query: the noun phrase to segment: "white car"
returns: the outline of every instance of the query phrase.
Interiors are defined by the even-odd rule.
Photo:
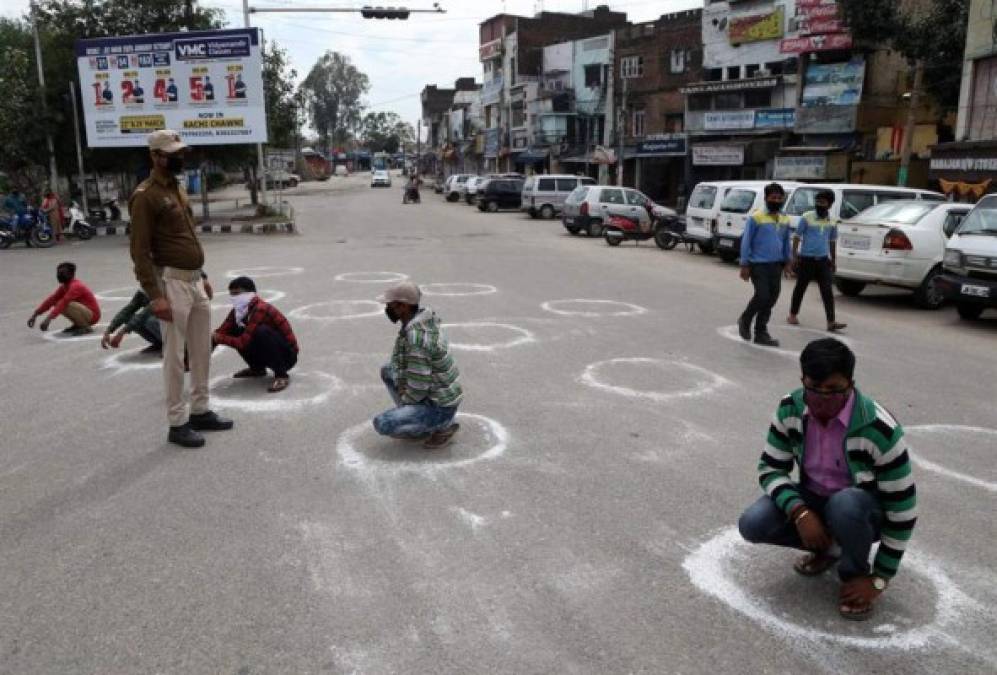
[[[927,309],[936,309],[944,303],[945,295],[939,283],[947,240],[973,206],[966,204],[906,199],[883,202],[864,210],[850,220],[843,221],[838,227],[836,286],[846,296],[857,296],[869,283],[913,289],[916,304]]]
[[[387,170],[377,169],[372,172],[371,181],[371,187],[391,187],[392,181],[389,173]]]

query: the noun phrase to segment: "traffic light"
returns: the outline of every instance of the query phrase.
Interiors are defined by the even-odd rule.
[[[362,17],[366,19],[384,19],[395,20],[393,19],[405,20],[409,18],[410,11],[403,7],[398,8],[394,7],[378,7],[364,6],[361,10]]]

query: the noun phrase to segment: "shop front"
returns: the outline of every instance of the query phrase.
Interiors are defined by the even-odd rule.
[[[683,134],[663,134],[646,137],[631,148],[627,148],[624,155],[625,165],[624,175],[625,179],[633,173],[633,183],[637,188],[659,203],[675,205],[682,196],[688,194],[686,183],[686,167],[688,151],[687,137]]]
[[[955,142],[936,145],[931,148],[931,158],[929,164],[929,178],[932,187],[938,189],[955,201],[973,203],[986,194],[997,192],[997,140],[983,141]]]

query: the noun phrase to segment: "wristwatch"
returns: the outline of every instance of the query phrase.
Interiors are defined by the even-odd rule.
[[[885,590],[887,586],[886,580],[881,577],[877,576],[872,576],[872,585],[874,589],[881,592]]]

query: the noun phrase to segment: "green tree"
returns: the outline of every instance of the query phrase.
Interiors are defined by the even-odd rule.
[[[34,72],[32,38],[30,28],[26,23],[16,20],[0,19],[0,89],[9,95],[0,97],[0,171],[8,174],[13,185],[27,192],[32,198],[36,197],[38,172],[31,170],[45,164],[45,154],[39,155],[39,149],[45,147],[45,123],[39,123],[38,87]]]
[[[370,88],[368,77],[354,66],[348,56],[328,50],[314,65],[301,85],[300,89],[306,102],[311,123],[324,145],[328,146],[330,142],[345,143],[352,135],[351,131],[359,125],[363,108],[362,97]]]
[[[413,142],[414,138],[414,130],[411,125],[405,122],[395,112],[378,112],[369,113],[364,117],[361,125],[363,142],[370,151],[377,152],[381,151],[391,153],[395,153],[406,144]]]
[[[298,136],[299,114],[302,104],[295,88],[294,81],[297,77],[297,71],[289,66],[286,50],[271,42],[263,52],[263,80],[267,111],[269,144],[277,147],[286,148],[294,146]]]

